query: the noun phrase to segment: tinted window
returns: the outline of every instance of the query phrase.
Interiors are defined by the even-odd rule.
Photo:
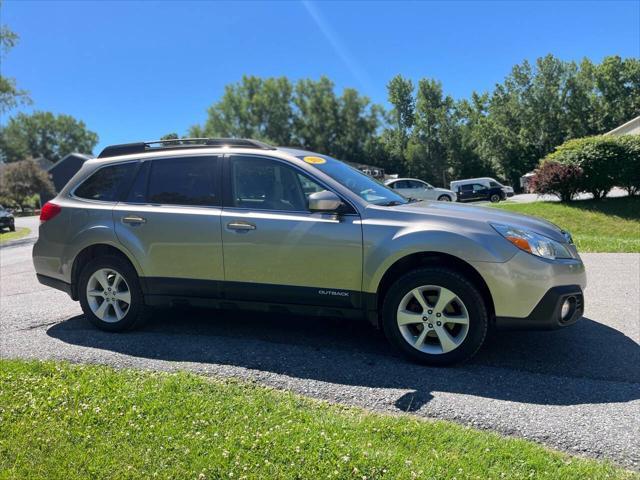
[[[314,182],[300,175],[293,169],[281,163],[266,159],[247,157],[234,157],[232,161],[232,204],[236,207],[269,210],[278,210],[301,211],[307,210],[307,196],[321,188]],[[301,183],[301,178],[305,178],[305,184]]]
[[[490,187],[501,187],[501,185],[496,182],[492,181],[489,182]]]
[[[474,191],[478,191],[485,190],[487,187],[481,184],[473,184],[473,189]]]
[[[423,189],[427,186],[426,185],[420,182],[416,181],[408,181],[407,183],[409,184],[409,188],[416,189]]]
[[[148,186],[147,201],[151,203],[181,205],[216,205],[216,198],[214,188],[213,175],[216,159],[211,157],[194,157],[190,158],[175,158],[155,160],[151,162]]]
[[[472,191],[474,186],[472,185],[466,184],[468,185],[464,185],[460,186],[459,190],[462,191],[466,192],[468,191]]]
[[[119,193],[122,187],[135,171],[138,164],[134,162],[124,164],[120,164],[104,167],[98,170],[86,180],[75,190],[74,195],[81,198],[104,201],[117,201]]]

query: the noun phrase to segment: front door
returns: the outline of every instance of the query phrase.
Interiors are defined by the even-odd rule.
[[[489,190],[485,185],[481,184],[473,184],[473,199],[476,200],[485,200],[489,198],[490,194]]]
[[[221,213],[220,164],[220,156],[176,157],[144,161],[126,201],[117,204],[113,211],[115,228],[119,240],[136,258],[141,265],[148,294],[203,297],[218,297],[224,276],[220,217]]]
[[[326,189],[321,184],[291,165],[277,160],[256,156],[233,156],[226,159],[225,184],[225,204],[221,215],[225,276],[225,297],[230,299],[351,308],[360,308],[362,276],[362,232],[360,218],[356,212],[338,215],[310,212],[307,207],[309,194]]]

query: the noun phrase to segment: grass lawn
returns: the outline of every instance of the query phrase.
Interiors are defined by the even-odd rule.
[[[564,204],[557,202],[537,202],[524,204],[512,203],[497,204],[497,208],[544,218],[571,232],[580,252],[640,252],[640,197],[631,197],[609,198],[598,201],[588,200],[576,201]]]
[[[0,244],[3,244],[9,241],[18,239],[22,238],[26,236],[30,233],[30,229],[26,228],[16,228],[16,232],[12,232],[8,230],[4,230],[0,231]]]
[[[173,478],[177,479],[252,478],[390,478],[556,479],[639,478],[605,463],[571,457],[523,440],[503,437],[442,421],[426,421],[407,416],[382,415],[334,405],[238,381],[221,381],[186,373],[170,374],[92,366],[75,366],[65,363],[0,360],[0,478],[30,479],[125,478]]]

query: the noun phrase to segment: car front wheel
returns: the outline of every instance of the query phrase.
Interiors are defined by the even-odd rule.
[[[145,312],[144,302],[139,280],[135,271],[127,261],[116,256],[104,256],[92,260],[86,264],[82,270],[78,287],[80,301],[84,314],[90,322],[101,329],[109,331],[122,331],[132,328],[142,320]]]
[[[494,195],[491,195],[490,200],[492,203],[498,203],[501,199],[500,195],[496,194],[492,194]]]
[[[435,267],[427,267],[410,272],[399,279],[391,286],[385,298],[383,308],[383,328],[388,340],[410,358],[421,363],[437,366],[444,366],[466,361],[476,353],[483,343],[487,332],[488,320],[487,310],[482,296],[474,285],[458,272],[452,270]]]

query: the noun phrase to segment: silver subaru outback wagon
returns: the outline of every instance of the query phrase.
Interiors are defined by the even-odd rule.
[[[38,240],[33,249],[33,259],[39,282],[66,292],[79,302],[89,321],[107,331],[124,331],[142,323],[152,307],[176,305],[253,308],[296,313],[302,321],[310,314],[366,318],[382,329],[390,342],[412,359],[436,366],[466,361],[480,348],[490,327],[517,329],[554,329],[570,325],[582,317],[586,272],[570,235],[547,221],[488,208],[430,201],[412,202],[352,167],[329,156],[290,148],[277,148],[247,139],[190,139],[109,146],[97,158],[86,162],[55,199],[43,206]]]

